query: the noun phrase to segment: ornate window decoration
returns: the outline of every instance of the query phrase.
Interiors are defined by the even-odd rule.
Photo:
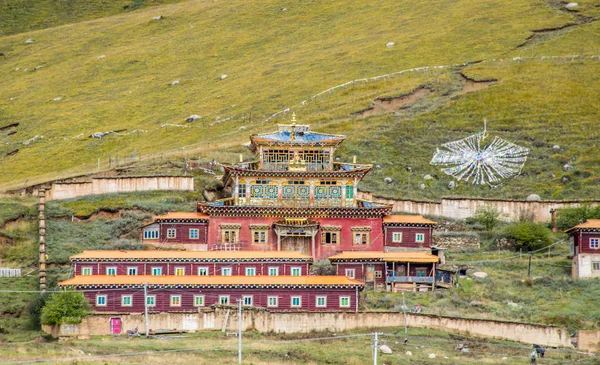
[[[354,244],[357,245],[368,245],[372,242],[370,242],[370,237],[371,227],[367,226],[358,226],[350,228],[353,233]]]
[[[352,181],[348,181],[346,184],[345,196],[347,200],[351,200],[354,199],[354,188],[353,183]]]
[[[245,180],[240,180],[238,186],[238,198],[241,199],[245,199],[246,197],[246,184]]]
[[[256,224],[254,225],[250,225],[252,241],[253,244],[267,244],[268,242],[268,237],[269,225]]]
[[[238,243],[239,241],[239,231],[241,227],[241,224],[222,224],[221,226],[220,224],[221,236],[221,243]]]
[[[321,242],[323,244],[340,244],[341,242],[341,226],[322,226],[321,229],[322,229]]]

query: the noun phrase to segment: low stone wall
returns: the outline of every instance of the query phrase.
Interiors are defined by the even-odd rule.
[[[480,249],[480,241],[479,237],[471,235],[455,235],[435,234],[432,237],[432,245],[435,247],[445,248],[453,250],[456,249]]]
[[[91,182],[75,182],[53,183],[51,189],[46,192],[46,200],[68,199],[86,195],[140,191],[163,190],[169,190],[194,191],[194,179],[190,176],[141,176],[139,177],[121,177],[99,178],[93,178]]]
[[[389,327],[403,327],[404,318],[402,313],[382,312],[362,312],[356,313],[334,312],[272,312],[260,310],[245,310],[243,317],[243,329],[264,332],[293,333],[306,333],[314,331],[331,331],[338,332],[360,328]],[[530,344],[534,343],[549,346],[571,347],[569,332],[564,328],[500,321],[445,317],[416,314],[407,314],[407,323],[410,327],[435,329],[475,336],[511,340]],[[174,329],[185,331],[220,330],[225,329],[231,331],[237,330],[237,312],[235,308],[210,310],[188,313],[158,313],[149,315],[149,326],[151,330]],[[145,332],[145,320],[143,314],[98,314],[86,317],[76,330],[71,325],[59,330],[58,337],[87,337],[91,335],[110,335],[110,318],[117,317],[121,319],[122,334],[137,327],[141,332]]]

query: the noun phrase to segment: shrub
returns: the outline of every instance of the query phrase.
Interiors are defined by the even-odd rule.
[[[483,226],[487,232],[491,232],[494,228],[498,226],[500,222],[500,218],[502,217],[502,213],[498,211],[495,207],[491,206],[483,206],[478,208],[475,215],[467,219],[467,223],[472,224],[478,224]]]
[[[514,242],[516,248],[521,248],[527,250],[534,250],[542,248],[552,243],[551,232],[545,225],[539,223],[527,222],[518,223],[509,225],[504,228],[503,232],[507,239]]]
[[[82,293],[74,292],[62,292],[51,295],[47,300],[45,305],[42,309],[42,313],[41,318],[42,324],[51,325],[55,325],[65,323],[81,323],[81,320],[90,313],[91,309],[87,299],[83,295]]]
[[[588,219],[600,219],[600,206],[592,207],[588,205],[583,205],[585,206],[574,208],[568,208],[560,209],[557,214],[557,228],[564,230],[568,229],[576,225],[584,222]]]

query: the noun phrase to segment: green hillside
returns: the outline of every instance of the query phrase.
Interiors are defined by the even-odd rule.
[[[600,198],[600,158],[597,153],[600,80],[597,40],[600,28],[595,19],[600,13],[597,1],[581,0],[576,12],[567,11],[559,1],[493,0],[484,2],[435,0],[427,3],[382,0],[365,3],[361,1],[265,1],[258,4],[242,1],[191,1],[27,33],[0,37],[0,102],[0,188],[8,189],[84,172],[107,168],[109,156],[180,154],[213,158],[219,150],[244,151],[240,144],[252,133],[274,129],[276,123],[289,121],[289,114],[266,119],[287,107],[296,112],[301,123],[310,123],[313,129],[346,134],[349,138],[340,151],[343,160],[358,154],[358,161],[379,165],[361,187],[385,196],[433,199],[446,195],[523,198],[534,192],[545,199]],[[496,135],[533,149],[522,175],[497,189],[459,184],[455,191],[446,189],[450,179],[428,164],[437,145],[479,132],[486,117],[491,137]],[[374,99],[404,95],[419,87],[427,90],[385,112],[365,117],[355,114],[369,107]],[[481,61],[464,67],[429,68],[351,84],[311,98],[322,91],[352,80],[426,66],[453,65]],[[419,187],[426,173],[435,177],[422,191]],[[460,72],[473,80],[497,80],[488,85],[474,83],[461,76]],[[89,137],[95,132],[117,131],[99,139]],[[202,115],[201,120],[186,122],[188,115]],[[541,56],[586,56],[579,58],[541,58]],[[159,13],[165,17],[158,22],[151,19]],[[394,179],[391,184],[384,183],[385,176]],[[564,172],[565,163],[574,167]]]

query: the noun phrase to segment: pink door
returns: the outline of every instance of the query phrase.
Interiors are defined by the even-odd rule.
[[[115,335],[119,335],[121,332],[121,319],[119,318],[110,318],[110,333]]]

